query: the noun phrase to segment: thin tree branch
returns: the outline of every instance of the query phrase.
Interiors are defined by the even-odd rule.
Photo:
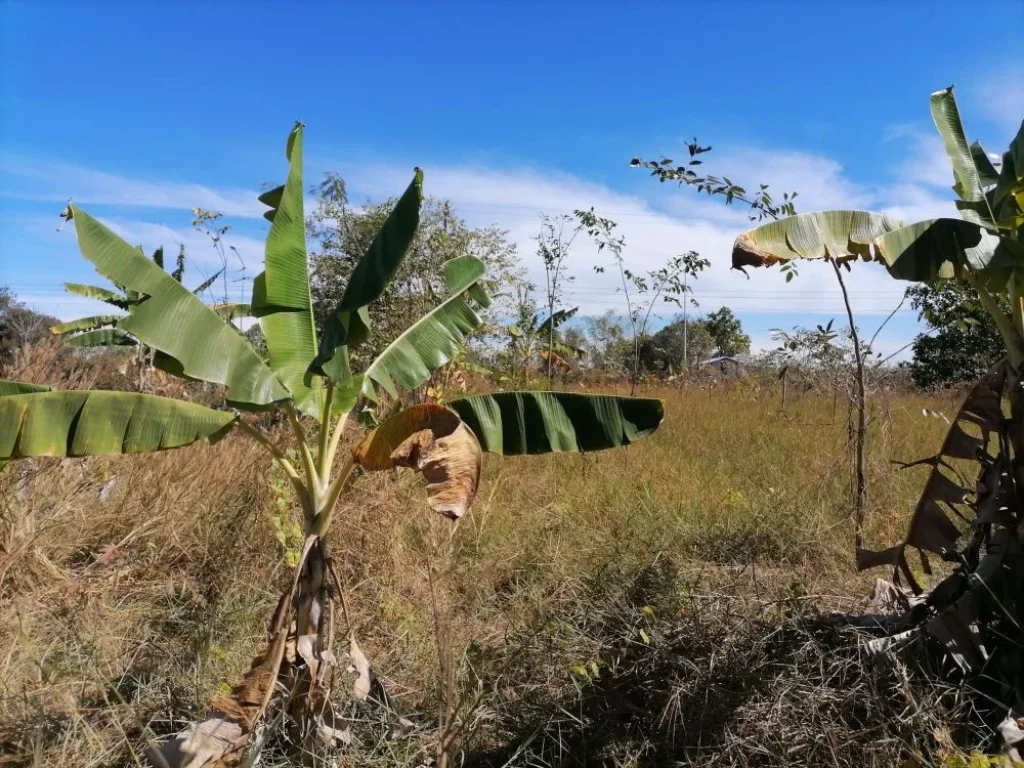
[[[863,524],[867,493],[865,469],[866,434],[867,430],[866,413],[866,400],[862,352],[854,317],[848,294],[838,262],[834,259],[828,259],[832,265],[841,289],[849,323],[854,349],[856,368],[857,399],[858,415],[855,466],[855,505],[854,512],[855,534],[855,544],[858,549],[863,545]]]
[[[900,309],[906,300],[906,294],[904,294],[900,301],[875,332],[868,344],[868,348],[872,349],[875,341],[880,333]]]

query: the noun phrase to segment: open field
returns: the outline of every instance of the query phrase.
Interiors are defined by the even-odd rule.
[[[480,494],[469,517],[456,526],[427,512],[419,479],[414,474],[364,476],[343,501],[332,542],[355,635],[413,729],[393,734],[373,716],[356,729],[351,765],[417,765],[437,731],[440,710],[458,711],[452,730],[479,765],[664,764],[669,757],[699,764],[885,764],[918,745],[924,755],[942,721],[916,721],[909,680],[897,694],[858,672],[856,639],[817,618],[826,612],[864,610],[873,576],[853,571],[846,413],[824,397],[800,397],[780,415],[776,395],[742,385],[727,389],[653,389],[667,403],[666,423],[654,437],[623,451],[549,458],[487,458]],[[257,447],[234,434],[216,445],[123,459],[45,460],[10,465],[0,476],[3,503],[0,617],[0,749],[5,765],[89,766],[136,765],[146,736],[165,736],[202,711],[205,700],[241,675],[264,639],[264,623],[291,571],[288,562],[300,544],[286,487]],[[954,397],[889,394],[872,401],[869,531],[874,543],[897,540],[920,488],[921,474],[897,471],[888,459],[926,456],[940,441],[946,422],[921,410],[952,411]],[[802,668],[785,690],[775,687],[799,659]],[[850,662],[833,680],[828,669],[841,657]]]

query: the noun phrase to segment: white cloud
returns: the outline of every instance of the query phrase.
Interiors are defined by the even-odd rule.
[[[107,205],[141,208],[189,210],[196,206],[232,217],[259,218],[265,209],[256,199],[256,194],[252,190],[236,189],[217,190],[198,184],[134,179],[55,160],[34,158],[5,154],[0,159],[0,169],[7,178],[5,196],[26,200],[64,202],[70,197],[80,204]]]
[[[970,101],[980,113],[994,124],[1001,133],[997,138],[1004,143],[996,147],[985,147],[1002,153],[1006,149],[1005,145],[1018,131],[1024,118],[1024,65],[1011,66],[995,69],[977,84],[973,91]]]
[[[841,292],[829,265],[812,261],[801,265],[799,278],[787,284],[777,270],[764,270],[747,278],[730,268],[732,242],[738,232],[750,226],[742,208],[726,208],[719,199],[708,199],[670,185],[652,184],[652,199],[665,204],[663,211],[644,199],[566,174],[525,169],[502,170],[463,166],[426,166],[427,194],[453,200],[457,211],[472,225],[496,224],[510,231],[534,282],[543,285],[543,269],[533,255],[540,213],[572,213],[573,209],[594,207],[599,214],[615,219],[627,241],[628,267],[636,272],[659,268],[669,256],[696,249],[713,263],[694,286],[704,312],[726,304],[738,312],[843,315]],[[717,168],[737,182],[749,179],[766,180],[777,194],[788,189],[799,190],[802,210],[830,207],[892,208],[896,200],[904,201],[900,212],[908,218],[944,211],[942,200],[917,184],[875,189],[854,183],[844,175],[842,167],[831,159],[806,153],[739,148],[721,154]],[[573,251],[572,269],[577,281],[570,287],[568,300],[589,314],[623,307],[616,274],[610,270],[603,275],[593,274],[593,264],[608,264],[608,258],[581,237]],[[900,299],[904,286],[894,282],[878,264],[859,264],[846,278],[854,310],[860,314],[888,314]],[[406,184],[407,169],[377,164],[343,169],[351,190],[379,199],[394,194]]]
[[[593,206],[598,213],[619,221],[619,232],[626,237],[628,266],[636,272],[659,268],[669,256],[694,249],[713,261],[694,287],[704,313],[726,304],[741,314],[753,312],[792,316],[808,315],[807,323],[822,321],[822,315],[842,318],[844,310],[838,286],[828,264],[811,262],[800,265],[800,277],[788,284],[776,269],[759,271],[748,279],[729,268],[734,235],[750,226],[743,210],[671,185],[648,184],[640,195],[624,193],[568,173],[530,168],[499,169],[479,166],[426,166],[426,188],[429,195],[453,200],[457,210],[472,226],[497,224],[510,232],[535,283],[543,284],[543,270],[533,255],[541,213],[559,214]],[[750,147],[716,148],[714,169],[740,183],[769,182],[775,194],[798,189],[800,210],[840,207],[881,209],[908,220],[955,213],[946,196],[948,166],[936,141],[926,134],[904,129],[893,134],[908,145],[907,161],[895,170],[896,183],[867,185],[853,181],[836,160],[811,153]],[[20,166],[22,176],[54,183],[65,173],[86,194],[75,199],[124,206],[121,210],[141,207],[187,209],[196,204],[222,211],[230,217],[251,217],[262,212],[251,191],[217,191],[196,185],[141,182],[76,167],[51,163]],[[206,237],[196,231],[123,215],[107,221],[122,237],[149,250],[163,244],[172,259],[178,242],[184,244],[200,275],[213,273],[220,261]],[[570,287],[569,300],[587,314],[624,309],[615,272],[596,275],[591,266],[609,262],[582,236],[571,259],[576,280]],[[859,264],[846,278],[855,311],[860,315],[888,314],[900,299],[904,286],[893,281],[878,264]],[[408,182],[409,168],[394,164],[330,164],[343,171],[354,198],[362,194],[379,200],[399,193]],[[246,265],[249,279],[261,269],[263,241],[232,231],[226,238]],[[233,252],[228,252],[229,266],[238,275]],[[241,286],[231,283],[231,298]],[[675,310],[666,304],[666,317]]]

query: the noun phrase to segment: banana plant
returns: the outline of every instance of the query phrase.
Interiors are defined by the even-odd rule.
[[[577,313],[578,307],[564,310],[558,310],[543,320],[540,313],[508,326],[507,331],[515,357],[522,360],[524,381],[527,373],[526,369],[531,362],[540,361],[546,362],[550,360],[557,369],[564,371],[571,369],[573,361],[581,360],[586,355],[584,350],[565,343],[552,332],[569,320]]]
[[[115,327],[123,315],[119,313],[94,315],[81,318],[51,326],[51,333],[62,338],[64,346],[72,348],[82,348],[124,346],[139,346],[138,340]],[[119,286],[114,290],[99,286],[65,282],[64,287],[68,293],[103,302],[123,312],[144,298],[136,292]],[[241,304],[222,304],[213,306],[220,313],[230,319],[246,316],[248,306]],[[183,281],[185,266],[185,249],[181,245],[175,268],[170,274],[179,283]],[[192,291],[199,296],[212,285],[221,274],[222,270],[205,280]],[[160,247],[153,252],[152,262],[164,269],[164,248]]]
[[[447,293],[439,304],[401,334],[361,372],[352,371],[349,352],[372,334],[367,308],[380,297],[405,257],[418,225],[424,176],[419,169],[357,265],[318,340],[311,305],[304,223],[302,165],[303,126],[298,122],[286,140],[287,182],[260,196],[270,223],[265,252],[265,269],[255,280],[249,311],[259,322],[269,355],[265,362],[224,316],[78,206],[70,203],[63,216],[73,222],[81,252],[104,277],[138,297],[110,327],[157,351],[160,367],[180,377],[222,385],[229,411],[147,394],[98,391],[49,391],[32,384],[0,383],[0,460],[42,456],[71,457],[149,452],[181,447],[203,439],[214,442],[235,431],[262,445],[287,477],[301,506],[305,542],[295,572],[269,624],[268,644],[233,693],[212,700],[208,720],[179,735],[167,749],[177,763],[230,765],[242,757],[277,691],[289,691],[286,707],[312,725],[307,733],[329,742],[342,734],[330,711],[330,685],[336,663],[329,640],[333,632],[333,595],[340,590],[325,541],[339,500],[359,473],[409,467],[425,476],[427,506],[454,520],[465,515],[476,495],[484,452],[508,455],[599,450],[625,446],[652,433],[663,419],[663,403],[656,399],[554,392],[507,392],[462,396],[443,405],[428,402],[397,411],[401,391],[419,387],[451,360],[481,320],[476,308],[490,301],[483,287],[484,263],[466,254],[444,264]],[[294,462],[280,439],[258,427],[249,414],[280,409],[291,426]],[[348,456],[338,449],[344,436],[359,427],[362,412],[374,413],[377,424]],[[352,637],[349,651],[355,667],[363,671],[365,660]],[[369,682],[362,672],[354,691],[365,698]]]
[[[928,552],[954,564],[953,573],[935,586],[910,616],[921,632],[940,640],[963,671],[978,673],[984,668],[985,698],[999,703],[1008,723],[1024,714],[1024,646],[1020,641],[1024,617],[1024,461],[1024,398],[1022,392],[1024,353],[1024,160],[1024,121],[997,168],[979,143],[968,144],[952,88],[932,93],[929,107],[952,167],[954,200],[961,217],[905,223],[884,214],[853,210],[830,210],[791,216],[750,230],[735,239],[732,266],[742,269],[816,258],[836,260],[848,268],[857,260],[881,262],[895,279],[925,282],[955,279],[974,287],[1005,342],[1007,358],[972,390],[960,410],[938,455],[914,463],[932,467],[904,541],[877,552],[858,545],[857,560],[860,569],[887,565],[893,567],[896,584],[905,579],[914,593],[923,592],[907,559],[913,549],[920,554],[920,573],[931,574]],[[971,460],[977,464],[977,480],[972,484],[963,479],[955,460]]]

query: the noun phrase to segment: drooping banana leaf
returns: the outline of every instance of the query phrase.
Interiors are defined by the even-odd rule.
[[[919,551],[923,571],[928,575],[932,572],[925,552],[941,555],[952,552],[962,534],[954,519],[962,520],[966,529],[976,516],[986,523],[997,523],[1009,528],[1017,526],[1012,511],[994,491],[999,486],[997,476],[1008,471],[991,453],[992,436],[1000,434],[1004,421],[1001,404],[1007,373],[1007,363],[1001,362],[975,385],[965,400],[949,429],[938,455],[905,464],[903,468],[924,465],[932,468],[914,512],[904,541],[893,547],[879,551],[860,549],[856,552],[859,570],[886,565],[893,566],[897,584],[901,573],[916,594],[922,591],[910,568],[906,551],[912,547]],[[978,464],[979,474],[976,490],[969,490],[954,464],[953,460],[973,460]]]
[[[100,328],[69,336],[63,340],[63,346],[71,348],[86,348],[116,346],[137,346],[136,340],[126,333],[118,328]]]
[[[66,291],[73,294],[105,302],[121,309],[127,309],[128,303],[127,298],[123,295],[102,287],[73,283],[65,283],[64,286]]]
[[[251,308],[253,315],[258,317],[268,350],[270,366],[292,394],[298,408],[309,415],[319,417],[323,401],[322,379],[307,372],[317,352],[309,284],[303,203],[302,144],[303,125],[297,122],[288,139],[286,150],[289,167],[286,183],[280,188],[260,197],[264,202],[272,203],[273,216],[265,250],[265,271],[255,279]]]
[[[537,392],[527,391],[472,395],[451,401],[446,405],[456,412],[477,437],[484,451],[508,455],[593,451],[628,445],[655,432],[664,417],[664,402],[655,398],[624,397],[563,392]]]
[[[55,325],[50,328],[52,334],[61,335],[76,331],[84,331],[96,329],[115,324],[125,316],[121,315],[95,315]]]
[[[4,380],[0,380],[0,397],[22,394],[51,391],[52,387],[45,385]]]
[[[146,345],[161,351],[179,361],[185,376],[226,385],[228,402],[242,408],[265,406],[290,397],[288,391],[240,334],[183,285],[104,226],[76,206],[70,205],[66,215],[74,220],[80,248],[83,254],[105,277],[146,298],[131,306],[129,314],[118,322],[117,328],[129,333]]]
[[[377,387],[382,388],[393,397],[397,397],[399,388],[412,389],[426,382],[433,372],[450,361],[458,351],[468,334],[480,325],[481,319],[467,301],[466,292],[485,273],[485,265],[474,257],[460,257],[460,261],[450,278],[450,289],[454,293],[440,305],[417,321],[392,342],[364,372],[363,394],[370,400],[377,401]]]
[[[876,240],[877,250],[893,276],[899,279],[928,282],[938,279],[951,279],[961,270],[970,271],[984,286],[997,291],[1004,290],[1015,270],[1024,268],[1024,245],[971,221],[959,219],[944,218],[917,222],[887,233]]]
[[[865,211],[847,210],[827,210],[795,215],[760,226],[740,235],[734,243],[732,258],[734,268],[769,266],[773,264],[798,259],[832,258],[841,259],[857,257],[867,260],[875,258],[874,243],[877,238],[903,226],[902,222],[887,215]]]
[[[454,519],[462,518],[475,497],[481,469],[481,449],[475,436],[453,411],[432,402],[403,409],[368,434],[353,452],[354,461],[367,471],[380,471],[402,466],[413,468],[422,473],[427,480],[428,502],[432,509]]]
[[[319,351],[314,364],[314,370],[322,372],[336,382],[342,382],[349,374],[347,360],[338,360],[337,349],[367,335],[369,330],[367,314],[358,312],[379,298],[396,273],[412,242],[419,224],[423,178],[422,170],[416,168],[413,180],[400,198],[371,243],[369,249],[353,270],[339,305],[331,313],[326,321]]]
[[[204,407],[197,404],[147,394],[99,391],[51,391],[16,395],[0,398],[0,460],[36,456],[78,456],[150,452],[184,446],[203,438],[215,441],[228,432],[236,420],[233,414]]]

